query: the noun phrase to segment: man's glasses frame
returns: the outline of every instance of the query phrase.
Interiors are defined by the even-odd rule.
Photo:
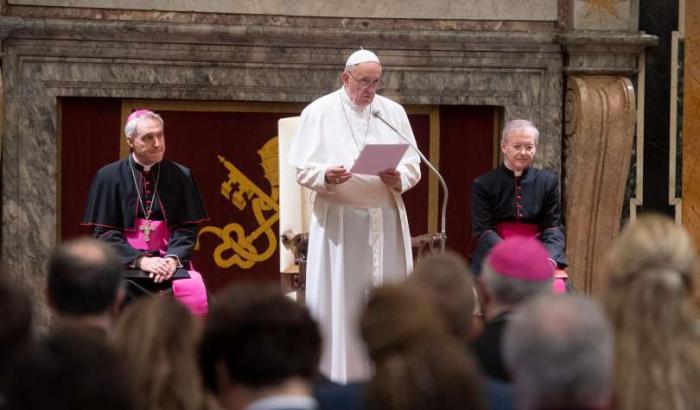
[[[383,87],[383,83],[381,79],[382,78],[379,78],[373,81],[364,78],[360,79],[359,79],[353,75],[350,71],[347,71],[347,74],[360,84],[360,85],[363,89],[365,88],[374,87],[376,91],[377,90],[381,90]]]

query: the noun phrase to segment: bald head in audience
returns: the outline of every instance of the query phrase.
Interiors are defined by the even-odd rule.
[[[612,388],[613,346],[612,330],[601,308],[583,296],[543,295],[521,306],[512,317],[504,336],[504,356],[513,376],[518,407],[523,410],[587,409],[598,410],[609,408]]]

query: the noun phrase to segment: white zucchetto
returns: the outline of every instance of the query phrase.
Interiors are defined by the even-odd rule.
[[[380,63],[379,59],[376,54],[368,50],[362,49],[356,51],[349,56],[346,62],[346,67],[348,67],[367,62],[373,62]]]

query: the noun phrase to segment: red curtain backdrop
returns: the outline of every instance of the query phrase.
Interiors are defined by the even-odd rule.
[[[199,245],[193,259],[196,268],[203,273],[209,288],[216,290],[233,281],[246,280],[279,280],[279,241],[277,237],[277,149],[276,140],[278,119],[299,114],[290,112],[184,111],[180,109],[156,109],[165,119],[167,157],[193,170],[210,219],[200,226]],[[61,100],[61,172],[60,176],[61,238],[67,238],[88,232],[79,225],[92,176],[102,166],[118,158],[121,129],[121,100],[72,98]],[[470,235],[469,194],[472,178],[492,167],[494,107],[442,107],[440,111],[440,165],[450,188],[450,205],[448,211],[448,246],[467,255]],[[412,235],[427,233],[428,169],[422,166],[423,180],[404,196],[408,212]],[[430,132],[430,118],[428,114],[413,114],[409,116],[419,147],[429,156]]]
[[[493,168],[494,162],[494,133],[497,108],[486,106],[440,106],[440,169],[446,181],[449,191],[447,218],[448,247],[461,253],[466,257],[472,253],[475,245],[471,235],[471,199],[472,181],[478,176]]]
[[[405,204],[409,221],[409,228],[412,236],[420,235],[428,232],[428,197],[429,193],[428,170],[425,165],[421,165],[421,179],[417,185],[402,196]],[[426,157],[430,158],[430,116],[427,114],[409,114],[409,119],[417,144]]]
[[[117,99],[83,98],[64,98],[59,101],[60,107],[60,137],[59,152],[60,170],[58,184],[58,203],[60,207],[60,234],[62,239],[90,234],[90,230],[80,225],[84,212],[90,185],[93,176],[100,167],[118,159],[120,143],[123,134],[120,119],[121,101]]]

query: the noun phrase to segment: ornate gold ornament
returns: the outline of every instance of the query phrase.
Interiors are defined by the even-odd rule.
[[[206,226],[200,230],[195,250],[199,250],[199,238],[204,234],[215,234],[222,242],[214,248],[213,257],[217,266],[226,269],[234,266],[238,266],[243,269],[249,269],[257,263],[269,259],[274,253],[277,247],[277,239],[276,234],[272,227],[279,219],[279,207],[278,202],[279,188],[278,175],[277,136],[269,140],[258,152],[265,175],[271,186],[271,193],[266,193],[237,168],[234,164],[219,155],[218,159],[228,171],[228,179],[221,184],[221,194],[242,212],[249,203],[258,226],[249,234],[245,234],[245,228],[239,223],[231,222],[221,228],[216,226]]]

